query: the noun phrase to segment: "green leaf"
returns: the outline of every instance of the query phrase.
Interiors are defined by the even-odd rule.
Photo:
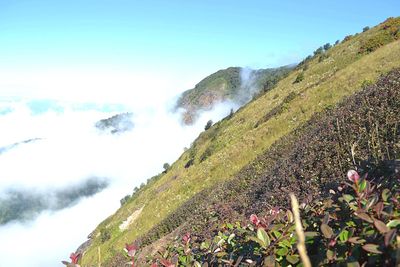
[[[368,222],[373,223],[373,221],[371,217],[370,216],[363,212],[356,212],[355,215],[363,220]]]
[[[233,229],[233,225],[229,223],[226,224],[226,225],[228,229]]]
[[[365,189],[367,185],[367,182],[364,178],[360,183],[358,187],[359,192],[363,192]]]
[[[268,235],[264,229],[263,228],[259,228],[257,231],[257,236],[264,244],[263,248],[264,247],[268,247],[270,244],[270,239]]]
[[[329,250],[329,248],[326,253],[326,255],[328,259],[329,260],[333,260],[335,256],[335,252],[333,250]]]
[[[269,256],[265,258],[264,261],[264,266],[267,267],[274,267],[275,265],[275,257],[273,256]]]
[[[357,261],[353,261],[351,262],[347,262],[346,266],[349,267],[360,267],[359,263]]]
[[[276,238],[276,239],[280,238],[282,234],[278,231],[274,231],[271,233],[273,233]]]
[[[332,228],[330,227],[326,224],[322,224],[321,226],[321,230],[323,234],[325,237],[326,238],[331,238],[333,234]]]
[[[390,230],[386,225],[385,223],[379,220],[375,219],[374,222],[375,227],[377,228],[379,232],[383,234],[388,232]]]
[[[382,192],[382,198],[386,203],[389,197],[390,191],[390,190],[386,188],[386,190],[385,188]]]
[[[279,242],[279,246],[282,247],[286,247],[291,248],[291,242],[290,244],[289,240],[285,239],[286,240],[281,240],[283,241]]]
[[[319,236],[319,233],[314,231],[309,231],[304,233],[305,235],[305,237],[314,237]]]
[[[345,201],[349,203],[349,202],[353,200],[354,198],[352,195],[348,194],[343,194],[343,197]]]
[[[377,254],[381,254],[383,253],[379,250],[378,249],[379,246],[378,245],[369,243],[370,244],[367,244],[361,247],[365,250],[365,251]]]
[[[295,263],[299,262],[299,256],[297,255],[287,255],[286,258],[287,261],[292,264],[297,264]]]
[[[250,239],[248,240],[251,240],[259,244],[261,247],[266,248],[265,243],[260,239],[256,237],[252,236],[248,238]]]
[[[349,232],[347,230],[343,230],[339,235],[340,241],[345,242],[348,240]]]
[[[228,238],[227,242],[230,244],[232,240],[235,236],[235,235],[233,232]]]
[[[394,220],[390,220],[387,224],[387,225],[389,228],[393,228],[397,227],[400,223],[400,219],[396,219]]]
[[[280,249],[276,251],[276,254],[280,256],[284,256],[288,254],[289,251],[287,247],[284,247],[280,248]]]

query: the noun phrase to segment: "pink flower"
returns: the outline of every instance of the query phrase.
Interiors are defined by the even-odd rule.
[[[349,170],[347,174],[348,179],[353,182],[355,183],[359,183],[358,182],[360,178],[359,173],[358,175],[357,171],[353,170]]]
[[[270,214],[273,216],[279,214],[280,211],[278,207],[275,207],[270,210]]]
[[[183,240],[184,244],[188,244],[191,239],[190,233],[187,233],[182,237],[182,242]]]
[[[138,247],[133,244],[126,244],[125,247],[125,251],[126,249],[127,253],[130,257],[134,257],[138,249]]]
[[[250,220],[254,225],[258,227],[260,223],[260,221],[258,217],[256,216],[258,215],[252,214],[251,213]]]
[[[336,244],[336,239],[331,239],[329,243],[329,247],[334,247]]]

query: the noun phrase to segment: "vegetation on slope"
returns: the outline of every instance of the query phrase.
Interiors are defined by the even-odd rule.
[[[195,88],[185,91],[178,100],[176,108],[182,108],[186,111],[183,114],[183,123],[190,124],[194,122],[199,112],[203,110],[210,110],[216,104],[228,100],[232,101],[240,105],[244,104],[251,100],[253,97],[261,92],[265,92],[270,89],[292,69],[293,67],[285,66],[278,68],[263,69],[255,70],[245,69],[238,67],[232,67],[222,70],[217,71],[196,84]]]
[[[306,250],[306,256],[313,266],[334,265],[360,266],[366,264],[370,266],[396,266],[397,251],[400,247],[398,241],[400,237],[397,233],[400,229],[400,206],[399,175],[393,175],[381,177],[361,177],[355,170],[351,170],[347,173],[351,183],[345,183],[335,190],[331,190],[332,195],[328,198],[305,202],[301,206],[301,228],[305,228],[304,239]],[[247,221],[242,221],[219,223],[215,221],[211,238],[204,239],[194,234],[187,233],[175,239],[173,243],[162,250],[156,256],[148,257],[147,266],[241,266],[301,266],[300,247],[295,245],[301,240],[296,233],[295,212],[287,208],[277,206],[269,209],[265,215],[259,216],[252,214]],[[134,245],[127,245],[128,251],[136,250],[132,257],[132,263],[136,262],[135,252],[140,252],[140,248]]]
[[[233,179],[213,189],[204,190],[189,200],[144,236],[139,242],[143,246],[151,243],[180,226],[180,233],[195,232],[196,238],[204,240],[217,231],[215,222],[245,221],[253,213],[260,213],[273,207],[288,208],[288,194],[293,192],[305,202],[318,201],[345,187],[343,173],[353,167],[377,179],[382,176],[393,177],[391,184],[398,182],[400,170],[400,119],[398,115],[400,111],[400,71],[396,71],[381,80],[377,85],[371,86],[348,99],[338,108],[317,115],[302,127],[280,140],[237,174]]]
[[[142,236],[200,191],[232,178],[237,172],[271,147],[273,143],[304,124],[316,113],[334,106],[344,98],[361,89],[361,85],[376,80],[379,75],[400,66],[400,48],[399,41],[394,41],[366,54],[359,54],[361,43],[382,31],[384,23],[365,32],[354,36],[324,52],[327,56],[322,60],[316,55],[307,60],[307,68],[300,67],[293,71],[273,88],[241,109],[232,116],[216,124],[199,136],[190,149],[183,154],[171,167],[168,172],[159,176],[142,189],[120,209],[101,224],[94,232],[92,242],[82,260],[84,266],[98,263],[98,249],[102,250],[102,261],[108,266],[112,265],[111,259],[118,255],[124,245]],[[142,209],[140,214],[125,231],[119,231],[119,225],[138,209]],[[99,238],[104,230],[109,233],[110,238],[104,242]],[[301,72],[305,78],[298,83],[293,83]],[[212,152],[201,162],[200,157],[207,150]],[[272,119],[264,119],[271,112],[276,112]],[[255,166],[254,168],[260,171],[264,168]],[[187,166],[188,161],[193,162]]]

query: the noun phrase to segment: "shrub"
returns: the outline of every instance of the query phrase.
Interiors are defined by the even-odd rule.
[[[362,43],[359,50],[359,53],[369,53],[374,51],[380,47],[384,45],[400,38],[400,17],[396,18],[391,18],[387,19],[384,23],[382,23],[378,33]]]
[[[345,38],[343,39],[343,43],[344,42],[348,41],[353,38],[353,35],[349,35],[345,36]]]
[[[163,166],[164,172],[167,172],[170,168],[171,167],[169,163],[164,163]]]
[[[382,31],[377,34],[362,43],[359,50],[359,53],[369,53],[374,51],[380,47],[394,40],[394,38],[386,31]]]
[[[314,51],[314,55],[319,55],[323,53],[324,52],[324,48],[322,46],[320,47],[316,50]]]
[[[210,129],[213,124],[213,121],[211,120],[209,120],[206,124],[204,128],[206,130]]]
[[[111,234],[109,230],[110,229],[103,229],[102,231],[101,229],[100,235],[100,239],[102,243],[106,242],[107,241],[111,238]]]
[[[332,197],[328,199],[318,199],[310,203],[302,203],[301,208],[302,223],[305,230],[305,240],[308,256],[314,266],[329,265],[345,265],[358,266],[362,265],[387,266],[394,266],[396,262],[396,251],[400,248],[396,238],[400,229],[400,203],[399,184],[392,181],[396,177],[387,177],[383,178],[375,177],[371,181],[367,180],[367,174],[362,177],[354,170],[350,170],[347,175],[350,182],[332,192]],[[298,240],[295,230],[294,216],[291,210],[277,207],[271,207],[264,216],[251,215],[247,224],[239,222],[217,224],[217,231],[210,238],[200,239],[193,235],[187,233],[181,238],[177,237],[174,242],[167,246],[165,250],[160,251],[158,257],[148,260],[156,267],[158,262],[163,266],[205,266],[200,263],[215,266],[222,265],[227,266],[272,266],[276,265],[283,266],[296,265],[300,263],[299,252],[296,245]]]
[[[330,43],[326,43],[323,47],[325,51],[329,50],[332,46]]]
[[[127,201],[132,197],[130,195],[126,195],[125,197],[120,200],[120,205],[123,206],[126,202],[127,204]]]
[[[301,74],[300,72],[293,83],[295,84],[296,83],[301,83],[299,82],[303,81],[304,77],[304,73],[302,71]]]
[[[363,28],[363,32],[365,32],[369,30],[370,28],[371,27],[367,26]]]

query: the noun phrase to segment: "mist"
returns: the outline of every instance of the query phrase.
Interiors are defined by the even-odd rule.
[[[128,194],[132,194],[134,188],[162,171],[164,163],[173,163],[203,130],[206,123],[210,119],[216,122],[229,114],[231,108],[236,108],[233,103],[221,103],[212,110],[202,113],[193,126],[182,125],[180,112],[171,112],[179,93],[192,86],[196,81],[165,79],[132,78],[131,76],[112,73],[112,77],[98,78],[94,84],[85,80],[81,85],[75,80],[83,79],[81,75],[77,76],[72,84],[70,75],[57,77],[67,83],[67,87],[55,79],[50,80],[26,77],[24,86],[17,86],[24,89],[13,95],[9,94],[0,98],[0,200],[4,203],[19,195],[23,202],[35,200],[40,204],[39,209],[29,210],[0,226],[0,250],[1,266],[62,266],[60,261],[68,258],[70,252],[75,251],[97,225],[119,208],[121,198]],[[130,126],[117,134],[97,128],[95,123],[121,113],[129,114]],[[26,88],[36,87],[59,90],[61,97],[57,98],[53,90],[47,99],[43,97],[45,90],[39,90],[39,94],[33,93]],[[82,98],[78,93],[83,84],[93,89],[92,98],[86,90]],[[95,190],[84,191],[88,181],[95,181]],[[3,83],[0,78],[0,87],[5,88]],[[115,84],[122,86],[115,90]],[[68,92],[69,86],[76,86]],[[111,82],[118,77],[117,83]]]

